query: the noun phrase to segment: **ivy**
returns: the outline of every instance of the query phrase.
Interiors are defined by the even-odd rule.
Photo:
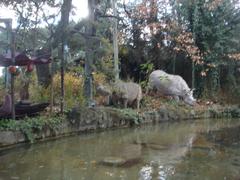
[[[127,109],[122,109],[121,112],[124,116],[126,118],[132,121],[134,125],[138,125],[140,124],[142,120],[137,111],[134,111],[136,110],[125,108]]]
[[[154,68],[154,64],[148,61],[147,63],[140,64],[141,73],[143,73],[147,78],[153,70]],[[141,87],[146,88],[148,83],[148,79],[146,79],[140,82]]]
[[[27,118],[18,121],[10,119],[1,120],[0,123],[0,130],[11,131],[21,131],[31,143],[33,143],[35,139],[35,133],[38,132],[39,132],[44,129],[42,128],[48,127],[52,130],[54,131],[58,130],[61,126],[61,125],[65,118],[64,116],[40,116],[31,118],[27,117]]]

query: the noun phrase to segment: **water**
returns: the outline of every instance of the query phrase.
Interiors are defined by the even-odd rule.
[[[232,120],[222,120],[210,120],[188,121],[176,123],[165,123],[137,128],[121,129],[87,134],[50,141],[32,145],[26,145],[4,152],[0,152],[0,180],[22,179],[23,180],[79,180],[83,179],[90,180],[151,180],[180,179],[219,180],[221,179],[240,180],[240,119]]]

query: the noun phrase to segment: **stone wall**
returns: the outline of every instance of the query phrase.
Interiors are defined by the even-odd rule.
[[[240,111],[238,107],[225,108],[221,107],[212,107],[208,109],[202,110],[195,110],[191,108],[181,107],[165,107],[163,106],[157,110],[145,112],[139,114],[133,110],[126,109],[124,110],[113,108],[108,107],[88,108],[76,108],[69,112],[66,119],[59,125],[57,129],[54,129],[48,126],[46,126],[40,130],[33,130],[34,138],[36,141],[40,141],[67,136],[83,132],[92,131],[115,128],[120,128],[127,127],[138,124],[157,123],[169,121],[177,121],[195,119],[205,118],[224,117],[240,117]],[[26,135],[19,131],[0,131],[0,150],[11,147],[11,146],[16,144],[25,142],[29,142]]]

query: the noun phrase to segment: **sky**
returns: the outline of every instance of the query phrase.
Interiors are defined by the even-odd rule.
[[[72,14],[70,17],[71,20],[77,21],[82,18],[86,17],[88,14],[87,0],[72,0],[72,3],[74,7],[77,7],[74,10],[75,15],[73,16]],[[17,23],[14,11],[6,7],[2,6],[0,6],[0,18],[12,18],[13,20],[13,27],[16,27],[17,25]],[[53,11],[55,11],[50,9],[49,12]]]

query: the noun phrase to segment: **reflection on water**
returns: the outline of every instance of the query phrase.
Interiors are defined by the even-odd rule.
[[[9,151],[0,153],[0,180],[16,179],[33,180],[66,180],[76,180],[81,179],[100,180],[121,179],[132,180],[136,179],[143,180],[157,179],[161,180],[170,179],[240,179],[240,120],[229,120],[202,120],[193,122],[189,121],[178,123],[165,123],[153,126],[145,126],[140,128],[128,129],[123,129],[70,137],[54,141],[45,142],[29,146],[22,146]]]

